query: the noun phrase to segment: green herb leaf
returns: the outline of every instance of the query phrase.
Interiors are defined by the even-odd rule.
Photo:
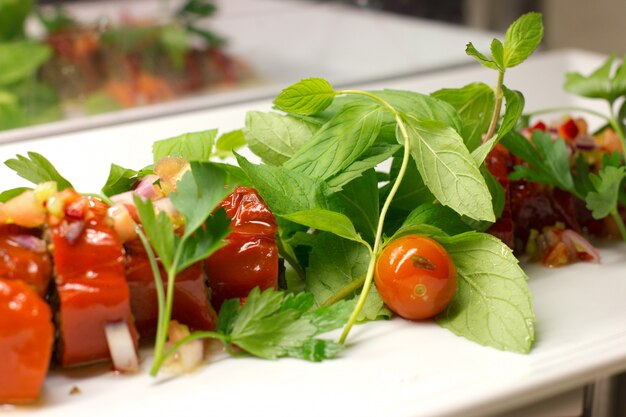
[[[454,235],[469,231],[471,230],[468,225],[462,221],[461,217],[453,210],[448,207],[437,204],[430,203],[419,206],[408,215],[405,220],[402,227],[427,225],[438,228],[450,235]]]
[[[341,212],[345,214],[352,222],[357,230],[367,242],[373,243],[378,223],[379,211],[379,202],[378,181],[374,169],[368,170],[362,176],[343,186],[343,190],[336,194],[341,204]]]
[[[310,115],[321,111],[328,107],[332,102],[335,96],[335,92],[331,84],[327,81],[321,78],[309,78],[304,79],[293,85],[284,89],[276,98],[273,103],[277,108],[286,112],[305,115]]]
[[[383,111],[379,105],[352,105],[344,107],[338,114],[325,125],[298,151],[283,165],[289,169],[298,171],[315,178],[327,179],[342,171],[359,158],[375,141],[380,131]]]
[[[317,332],[320,334],[328,332],[342,327],[347,321],[354,307],[354,303],[346,300],[341,300],[329,306],[323,306],[305,313],[303,317],[309,319],[317,328]],[[312,294],[306,293],[311,295],[313,300]]]
[[[470,41],[467,45],[465,50],[466,54],[474,58],[485,67],[495,70],[500,71],[502,70],[498,66],[494,61],[478,51]]]
[[[138,215],[145,232],[151,244],[166,270],[168,270],[172,267],[174,251],[178,244],[179,238],[175,235],[173,225],[168,215],[164,212],[155,213],[154,207],[151,200],[148,199],[144,200],[135,194],[133,197],[137,210]]]
[[[218,322],[217,327],[217,331],[223,334],[230,334],[233,328],[235,320],[239,314],[240,300],[236,298],[234,299],[230,299],[223,302],[219,312]]]
[[[510,68],[518,65],[528,58],[538,46],[542,40],[544,31],[542,21],[541,13],[530,12],[517,19],[507,30],[505,35],[503,63],[505,68]]]
[[[222,207],[212,215],[207,218],[202,226],[196,229],[195,232],[187,237],[175,271],[177,275],[193,264],[207,258],[216,251],[226,244],[224,240],[229,234],[231,221]]]
[[[52,49],[47,45],[30,41],[0,43],[0,87],[9,85],[25,79],[34,75],[36,70],[52,56]]]
[[[189,0],[178,10],[177,15],[182,16],[187,14],[191,14],[200,17],[208,17],[212,15],[216,12],[217,8],[211,1],[203,0]]]
[[[592,215],[596,219],[604,218],[617,208],[618,198],[618,194],[620,190],[622,181],[626,178],[626,167],[622,166],[618,168],[611,166],[604,166],[598,174],[590,174],[590,179],[593,184],[595,191],[587,193],[585,200],[587,208],[592,211]]]
[[[24,24],[33,7],[34,0],[9,1],[3,0],[0,3],[0,41],[7,41],[24,37]]]
[[[246,139],[244,135],[243,130],[240,129],[232,131],[223,134],[218,138],[215,144],[215,153],[218,157],[222,158],[233,157],[233,151],[238,149],[246,145]]]
[[[522,178],[541,183],[556,186],[565,191],[576,192],[570,168],[567,150],[564,141],[559,138],[552,140],[551,134],[534,129],[532,133],[530,142],[518,132],[512,131],[502,139],[503,144],[515,155],[532,165],[528,166],[516,165],[514,172],[508,176],[515,181]]]
[[[343,349],[343,345],[332,341],[319,339],[312,339],[305,342],[300,346],[287,349],[288,355],[291,357],[317,362],[327,358],[332,358],[338,356]]]
[[[284,219],[319,230],[329,232],[341,237],[358,242],[364,242],[355,230],[354,226],[348,217],[340,213],[322,209],[310,209],[305,211],[299,211],[281,215]]]
[[[434,202],[435,198],[426,185],[417,169],[416,164],[409,164],[405,175],[391,205],[394,208],[408,212],[406,214],[422,204]],[[393,158],[390,173],[390,177],[395,178],[398,174],[399,168],[401,164],[401,158]],[[389,184],[381,190],[382,194],[381,197],[386,196],[392,184]]]
[[[256,155],[260,156],[265,163],[272,165],[281,165],[294,155],[302,146],[310,140],[319,128],[315,125],[302,120],[298,118],[287,115],[283,115],[273,112],[248,112],[246,116],[244,134],[250,148]]]
[[[174,67],[178,70],[184,69],[184,59],[190,44],[190,36],[188,32],[178,25],[171,24],[163,27],[159,34],[159,40],[161,45],[162,45]]]
[[[451,104],[457,111],[463,123],[463,127],[461,134],[469,150],[472,151],[478,147],[481,143],[483,133],[487,131],[490,121],[490,117],[495,106],[495,97],[494,90],[486,84],[477,82],[465,86],[459,89],[443,89],[432,93],[433,97]]]
[[[162,158],[169,156],[178,156],[190,161],[208,161],[212,154],[213,144],[217,133],[217,129],[198,132],[186,133],[179,136],[154,142],[153,147],[153,158],[155,163]]]
[[[67,188],[73,188],[70,182],[60,175],[58,171],[54,167],[47,159],[40,154],[33,152],[28,152],[26,157],[16,154],[16,158],[5,161],[5,165],[17,173],[21,177],[36,184],[51,181],[56,182],[58,190],[61,191]]]
[[[305,175],[285,168],[266,165],[253,165],[244,158],[237,155],[238,164],[246,173],[264,200],[275,214],[279,215],[317,208],[322,209],[332,210],[338,206],[330,195],[330,191],[325,183]]]
[[[115,164],[111,164],[109,175],[105,184],[102,189],[103,194],[110,197],[110,196],[122,193],[130,190],[136,181],[138,172],[134,170],[121,167]]]
[[[189,236],[195,232],[203,225],[211,213],[216,207],[230,191],[226,186],[226,173],[213,164],[194,161],[191,161],[191,170],[187,172],[177,184],[178,191],[170,194],[170,198],[174,206],[185,217],[185,236]]]
[[[322,305],[331,297],[343,289],[355,280],[362,277],[366,274],[370,256],[369,251],[361,244],[338,237],[328,233],[321,233],[309,236],[308,242],[312,247],[309,259],[309,264],[306,270],[306,280],[307,290],[312,292],[318,305]],[[387,318],[391,316],[375,288],[372,286],[364,308],[359,318],[360,321]],[[356,301],[360,287],[358,287],[353,295],[348,293],[348,298],[352,303]]]
[[[572,72],[566,74],[565,78],[564,89],[567,91],[584,97],[605,99],[612,104],[618,98],[626,95],[626,66],[623,61],[616,69],[613,75],[612,75],[615,58],[615,55],[611,55],[603,64],[591,74],[586,77],[579,73]]]
[[[327,180],[327,183],[333,192],[339,191],[345,187],[345,185],[362,176],[366,172],[392,157],[397,151],[401,149],[401,146],[396,144],[374,144],[357,160],[349,165],[338,174]]]
[[[410,116],[403,115],[411,143],[411,154],[416,163],[417,168],[425,184],[441,204],[448,206],[460,214],[478,220],[495,221],[489,190],[477,166],[473,160],[459,135],[452,129],[439,122],[425,121],[420,121]]]
[[[504,63],[504,47],[501,41],[497,39],[493,39],[491,46],[491,50],[493,62],[495,63],[500,71],[505,71],[506,67]]]
[[[456,265],[459,280],[457,292],[453,300],[446,310],[437,317],[437,323],[458,335],[483,345],[520,353],[528,353],[535,339],[534,328],[535,317],[533,311],[530,292],[527,285],[527,278],[509,248],[492,235],[471,232],[447,238],[439,237],[436,239],[445,247]]]

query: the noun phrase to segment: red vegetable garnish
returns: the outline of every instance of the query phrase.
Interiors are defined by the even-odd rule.
[[[579,129],[576,123],[572,118],[568,118],[564,123],[559,126],[558,132],[561,137],[569,141],[573,140],[577,137],[579,133]]]
[[[118,235],[105,220],[108,205],[98,200],[85,198],[76,194],[75,201],[82,199],[87,200],[88,208],[83,220],[66,219],[50,229],[54,246],[54,259],[56,274],[56,285],[60,303],[59,316],[61,343],[60,361],[63,366],[82,364],[110,359],[104,332],[104,327],[107,322],[127,321],[132,334],[136,336],[130,309],[129,292],[124,273],[124,251]]]
[[[239,186],[220,204],[232,220],[231,225],[232,231],[226,239],[227,245],[217,251],[205,261],[212,296],[211,301],[217,310],[226,299],[245,297],[253,288],[258,287],[262,289],[277,288],[278,272],[278,254],[275,235],[277,226],[273,215],[264,202],[254,189]]]
[[[20,403],[29,402],[37,399],[47,372],[53,345],[54,330],[51,319],[51,312],[49,307],[33,289],[25,283],[18,280],[8,280],[0,278],[0,403]]]

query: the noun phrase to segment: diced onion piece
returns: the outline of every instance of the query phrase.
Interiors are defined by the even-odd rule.
[[[111,201],[112,201],[117,204],[126,204],[133,205],[134,207],[134,202],[133,198],[134,192],[132,191],[128,191],[118,194],[114,195],[110,197]]]
[[[134,222],[126,206],[122,204],[116,204],[108,208],[107,214],[113,220],[113,226],[123,243],[133,240],[137,237],[137,235]]]
[[[595,263],[600,263],[600,256],[599,252],[592,244],[579,234],[570,229],[563,230],[562,240],[567,246],[572,248],[577,255],[579,260]]]
[[[202,340],[197,339],[189,342],[178,348],[175,355],[174,360],[182,369],[183,372],[189,372],[199,366],[203,359],[204,351],[203,353],[204,347]],[[182,340],[191,334],[188,327],[174,320],[171,320],[168,330],[168,340],[171,345]]]
[[[166,197],[167,198],[162,198],[153,202],[153,204],[157,211],[162,212],[160,211],[164,212],[172,217],[178,216],[178,212],[173,204],[170,199]]]
[[[148,175],[140,180],[135,188],[134,192],[138,195],[145,199],[153,199],[158,196],[158,192],[154,184],[160,178],[156,175]]]
[[[119,322],[110,322],[105,325],[105,334],[114,369],[121,372],[134,372],[138,371],[139,367],[138,355],[127,322],[121,321]]]
[[[10,240],[20,247],[24,248],[36,253],[47,253],[47,245],[44,240],[32,235],[25,235],[14,235],[10,237]]]

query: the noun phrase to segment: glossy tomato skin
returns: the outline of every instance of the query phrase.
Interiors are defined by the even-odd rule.
[[[376,286],[386,305],[397,314],[404,318],[412,320],[421,320],[431,318],[445,309],[455,295],[457,284],[457,273],[451,258],[443,247],[431,238],[415,235],[408,235],[394,240],[385,247],[376,262],[375,275]]]
[[[66,218],[51,228],[51,233],[54,250],[55,282],[60,306],[58,316],[60,328],[60,362],[62,366],[71,366],[109,360],[110,356],[104,328],[107,323],[123,321],[127,323],[137,346],[137,335],[131,314],[128,285],[125,278],[125,264],[124,251],[120,238],[113,228],[106,220],[108,206],[101,201],[76,195],[67,206],[71,208],[70,217],[66,212]],[[80,215],[80,207],[85,208]]]
[[[253,288],[258,287],[262,289],[277,288],[278,282],[278,252],[275,235],[277,227],[274,216],[257,192],[252,188],[239,186],[220,203],[231,220],[232,231],[226,239],[227,244],[208,258],[205,263],[211,291],[211,302],[218,311],[224,300],[232,298],[245,298]]]
[[[19,280],[7,280],[0,278],[0,359],[0,403],[22,403],[34,401],[38,397],[47,372],[53,345],[54,329],[51,319],[51,311],[48,305],[35,291],[32,287]]]

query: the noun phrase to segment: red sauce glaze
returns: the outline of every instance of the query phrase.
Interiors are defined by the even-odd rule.
[[[18,279],[23,281],[29,285],[42,297],[46,295],[50,282],[52,269],[50,256],[44,242],[39,239],[38,232],[39,231],[20,227],[15,225],[4,225],[0,227],[0,277],[13,280]],[[28,246],[29,241],[41,245],[41,248],[33,248]]]
[[[253,288],[258,287],[262,289],[277,288],[278,280],[278,252],[275,235],[277,226],[273,215],[265,203],[254,189],[240,186],[224,199],[220,205],[231,219],[232,231],[226,239],[226,246],[218,250],[205,261],[211,295],[211,302],[217,310],[226,299],[246,297]]]
[[[27,284],[18,280],[10,280],[0,279],[0,403],[21,403],[33,401],[38,397],[48,369],[53,346],[54,328],[52,324],[50,308],[36,292]]]
[[[60,304],[61,355],[60,361],[63,366],[68,366],[108,360],[110,356],[104,332],[105,324],[109,322],[126,321],[136,341],[136,331],[131,316],[129,290],[125,278],[123,246],[117,234],[111,226],[105,222],[107,205],[95,199],[87,199],[84,219],[65,219],[58,225],[51,228],[56,276],[56,283]],[[82,204],[68,204],[73,210]],[[76,196],[77,200],[85,197]],[[78,215],[73,211],[73,218]]]
[[[135,319],[135,323],[142,337],[155,335],[158,315],[158,308],[156,290],[152,272],[147,255],[140,241],[136,240],[126,244],[126,278],[130,289],[131,307]],[[172,318],[186,325],[195,330],[215,330],[217,316],[209,302],[205,283],[206,279],[202,263],[196,263],[178,275],[175,282]],[[161,275],[165,289],[167,288],[165,271],[161,268]]]

